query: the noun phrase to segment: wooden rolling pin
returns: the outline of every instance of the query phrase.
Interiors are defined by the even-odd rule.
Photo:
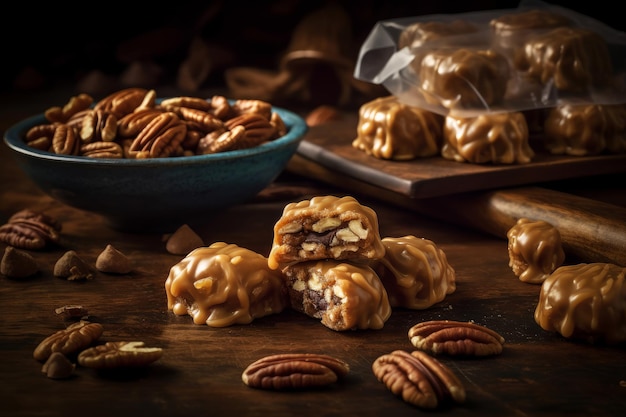
[[[297,154],[288,165],[290,171],[335,185],[339,184],[345,188],[395,204],[447,222],[469,227],[506,239],[507,231],[521,218],[547,221],[559,229],[566,254],[577,257],[581,262],[608,262],[626,267],[626,208],[562,192],[531,186],[466,193],[426,199],[413,199],[400,194],[333,171]]]

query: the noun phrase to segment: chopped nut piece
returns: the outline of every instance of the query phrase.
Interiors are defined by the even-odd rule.
[[[131,262],[128,257],[111,245],[109,243],[104,250],[99,255],[96,260],[96,264],[95,265],[98,270],[105,273],[120,274],[126,274],[132,271],[132,267]]]
[[[408,336],[412,345],[421,350],[434,354],[445,354],[455,356],[488,356],[501,354],[505,340],[500,334],[488,328],[472,322],[464,322],[444,320],[436,320],[418,323],[409,329]]]
[[[61,316],[65,319],[69,319],[84,318],[88,316],[88,310],[84,307],[80,305],[66,305],[55,309],[55,313]]]
[[[169,253],[177,255],[185,255],[195,249],[204,245],[202,238],[187,224],[183,224],[166,240],[166,249]]]
[[[83,320],[72,324],[65,329],[58,331],[44,339],[34,350],[33,356],[37,361],[46,361],[53,352],[59,352],[67,355],[75,353],[89,346],[101,336],[103,332],[103,326],[98,323],[92,323],[88,321]]]
[[[248,386],[255,388],[281,390],[310,388],[328,385],[347,375],[350,368],[346,362],[328,355],[305,353],[295,353],[293,354],[278,354],[265,357],[254,362],[247,367],[242,374],[242,380]]]
[[[42,366],[42,371],[48,378],[55,379],[66,379],[72,376],[74,372],[75,366],[63,353],[59,352],[53,352]]]
[[[449,397],[457,403],[464,403],[466,396],[465,388],[459,379],[447,366],[425,353],[418,350],[411,353],[399,350],[388,353],[377,358],[372,365],[372,370],[376,377],[381,382],[394,394],[400,397],[405,401],[421,408],[436,409],[441,403]]]
[[[8,246],[5,249],[0,265],[0,272],[1,274],[11,278],[26,278],[34,275],[39,271],[39,267],[35,259],[28,252]]]
[[[161,358],[163,352],[162,348],[154,347],[146,347],[143,341],[120,341],[118,342],[110,342],[83,350],[78,356],[78,362],[81,366],[98,369],[112,369],[117,368],[140,367],[145,366]]]
[[[42,249],[49,243],[57,243],[60,239],[59,233],[61,229],[61,225],[52,218],[44,213],[36,212],[28,209],[24,209],[13,214],[4,225],[0,226],[0,240],[11,246],[22,249],[35,250]]]
[[[71,250],[65,253],[56,263],[54,267],[53,273],[55,277],[65,278],[69,281],[80,280],[89,280],[93,278],[93,275],[89,267],[78,255],[75,251]]]

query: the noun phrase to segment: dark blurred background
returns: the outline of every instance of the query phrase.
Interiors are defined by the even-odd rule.
[[[28,93],[64,85],[74,85],[77,90],[101,95],[125,85],[176,85],[192,93],[224,84],[224,69],[245,66],[275,69],[280,58],[288,46],[295,27],[305,16],[329,2],[320,0],[214,1],[178,1],[164,3],[133,4],[116,1],[96,3],[46,2],[35,5],[30,2],[15,2],[11,14],[5,13],[2,29],[3,73],[1,89],[3,93]],[[350,15],[353,46],[356,50],[377,21],[393,18],[431,14],[463,12],[517,7],[520,2],[507,0],[439,1],[364,0],[360,1],[337,1]],[[624,16],[615,9],[617,2],[599,1],[578,2],[575,6],[563,0],[549,3],[563,6],[597,19],[620,31],[624,30]],[[205,62],[199,62],[195,80],[187,80],[187,86],[180,83],[180,65],[194,55],[208,57]]]

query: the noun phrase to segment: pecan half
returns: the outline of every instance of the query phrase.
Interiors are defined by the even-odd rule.
[[[31,147],[41,150],[46,151],[50,151],[52,146],[52,141],[57,125],[53,123],[54,124],[43,124],[34,126],[27,131],[24,139],[26,144]]]
[[[161,358],[163,353],[162,348],[156,347],[146,347],[143,341],[119,341],[117,342],[108,342],[102,345],[94,346],[79,353],[77,360],[80,366],[98,369],[107,369],[137,367],[143,367]]]
[[[74,115],[88,108],[93,103],[93,98],[87,94],[83,93],[70,98],[70,100],[63,107],[55,106],[48,109],[44,113],[47,120],[51,122],[65,123]]]
[[[106,158],[119,159],[124,157],[124,152],[122,147],[119,143],[111,142],[98,141],[96,142],[88,143],[81,146],[80,151],[81,155],[86,157],[97,158]]]
[[[222,128],[224,127],[224,122],[209,112],[193,108],[179,107],[172,110],[183,120],[193,122],[203,131],[208,133]]]
[[[245,144],[241,144],[245,141],[245,128],[240,125],[235,127],[231,130],[227,130],[217,136],[213,133],[209,133],[205,137],[201,139],[198,145],[198,151],[203,154],[209,154],[222,152],[245,148]]]
[[[328,355],[307,353],[295,353],[291,354],[279,354],[267,356],[252,363],[242,372],[242,379],[245,385],[255,388],[279,390],[301,389],[324,386],[331,384],[344,377],[349,373],[349,366],[346,362]]]
[[[8,220],[6,224],[0,226],[0,241],[4,242],[11,246],[22,249],[35,250],[44,248],[49,242],[56,243],[60,240],[60,235],[61,225],[49,216],[45,214],[26,209],[15,213]]]
[[[113,93],[97,102],[94,107],[95,110],[104,110],[113,113],[119,118],[121,118],[135,110],[154,107],[155,103],[156,94],[153,90],[149,90],[142,88],[127,88]]]
[[[211,103],[203,98],[186,96],[181,96],[177,97],[173,97],[164,99],[161,102],[161,106],[166,107],[172,106],[175,107],[183,107],[200,110],[206,112],[210,111],[212,107]]]
[[[372,363],[372,370],[377,379],[384,384],[394,394],[400,397],[406,402],[425,409],[435,409],[444,401],[450,398],[457,403],[464,403],[466,396],[465,388],[456,375],[445,365],[424,352],[414,351],[410,353],[401,350],[397,350],[379,357]]]
[[[109,142],[114,140],[117,135],[117,126],[118,120],[116,116],[103,110],[89,110],[84,116],[81,123],[79,133],[81,140],[86,143],[101,141]]]
[[[155,117],[163,112],[161,109],[151,108],[136,111],[126,115],[119,120],[117,129],[119,137],[126,138],[135,138]]]
[[[139,133],[130,146],[129,153],[137,158],[147,158],[168,157],[175,151],[186,136],[186,126],[174,112],[166,112],[160,114],[153,118],[143,130]]]
[[[80,147],[79,136],[74,128],[66,124],[55,124],[55,129],[52,141],[52,148],[55,153],[65,155],[78,155]]]
[[[488,356],[500,354],[503,350],[504,338],[496,332],[488,328],[472,322],[466,322],[443,320],[435,320],[416,324],[409,329],[408,336],[412,345],[421,350],[435,354],[443,354],[461,356]]]
[[[72,324],[65,329],[57,331],[43,340],[34,350],[33,356],[37,361],[46,361],[53,352],[59,352],[65,355],[73,354],[89,346],[101,336],[103,332],[103,325],[82,320]]]
[[[258,114],[252,113],[247,114],[243,114],[230,119],[225,122],[226,127],[231,130],[237,126],[243,126],[245,129],[245,138],[244,142],[246,147],[253,147],[276,137],[276,130],[269,120]]]

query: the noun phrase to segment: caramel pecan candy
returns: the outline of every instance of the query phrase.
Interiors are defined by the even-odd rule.
[[[276,354],[259,359],[248,366],[242,374],[242,379],[245,384],[250,387],[264,389],[281,390],[300,389],[318,387],[331,384],[344,377],[349,373],[350,367],[346,362],[328,355],[308,353],[292,353],[290,354]]]
[[[425,409],[434,409],[440,406],[446,400],[451,399],[457,403],[464,403],[466,396],[466,391],[461,381],[446,365],[424,352],[417,350],[410,353],[401,350],[397,350],[379,357],[372,363],[372,370],[377,379],[381,382],[395,395],[399,396],[406,402]]]
[[[103,325],[82,320],[72,324],[66,328],[58,331],[47,337],[35,348],[33,355],[34,359],[41,361],[45,361],[54,352],[59,352],[68,355],[78,352],[88,347],[102,335],[103,331]]]
[[[433,320],[419,323],[411,327],[408,332],[408,336],[412,345],[421,350],[434,354],[444,354],[452,356],[486,356],[497,355],[502,352],[505,339],[498,333],[484,326],[471,322],[466,322],[443,320]]]

